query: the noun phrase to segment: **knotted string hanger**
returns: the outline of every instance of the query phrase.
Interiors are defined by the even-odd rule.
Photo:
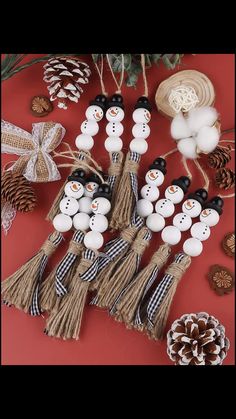
[[[92,158],[90,152],[88,151],[80,150],[76,151],[72,150],[70,146],[67,142],[63,142],[62,144],[67,146],[68,150],[63,152],[53,152],[53,157],[66,157],[69,155],[76,158],[79,156],[83,156],[85,157],[93,163],[95,167],[98,171],[102,171],[102,167]]]
[[[142,71],[144,86],[144,92],[143,96],[148,97],[149,92],[148,89],[148,85],[146,76],[145,59],[145,54],[141,54],[141,61]]]
[[[104,65],[103,54],[101,54],[101,67],[100,69],[98,65],[94,60],[94,64],[99,76],[100,83],[101,87],[102,94],[106,96],[108,96],[108,93],[106,92],[104,83],[103,78],[103,73]]]
[[[122,62],[121,67],[122,65],[121,72],[119,83],[118,83],[112,68],[110,61],[109,54],[106,54],[106,58],[111,72],[112,76],[117,87],[117,90],[114,92],[117,94],[121,94],[121,88],[123,83],[124,75],[124,54],[121,54]]]

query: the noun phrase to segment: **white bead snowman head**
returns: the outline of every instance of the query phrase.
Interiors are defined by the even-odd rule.
[[[78,170],[73,171],[71,175],[68,177],[68,181],[65,186],[64,191],[66,196],[68,197],[72,197],[76,199],[78,199],[82,197],[84,193],[85,177],[85,171],[80,169],[76,169]]]
[[[164,181],[164,177],[166,173],[166,161],[162,158],[158,157],[160,158],[155,159],[151,165],[150,164],[149,169],[145,176],[145,180],[148,185],[154,186],[156,187],[161,185]]]
[[[183,213],[191,217],[192,218],[198,217],[200,214],[202,210],[203,205],[206,200],[208,196],[207,190],[203,189],[199,189],[194,192],[196,193],[190,193],[187,198],[183,203],[182,208]]]
[[[104,183],[100,185],[97,191],[94,195],[93,198],[94,198],[91,204],[91,208],[93,213],[96,214],[100,214],[104,215],[108,214],[111,208],[111,202],[110,204],[111,196],[111,192],[110,187],[109,185]]]
[[[105,95],[97,95],[94,100],[90,101],[90,106],[87,108],[86,113],[86,118],[89,120],[96,121],[98,122],[103,118],[106,107],[107,99]]]
[[[203,209],[200,215],[200,221],[205,223],[206,224],[210,227],[215,226],[219,221],[220,216],[223,212],[222,208],[224,204],[223,200],[220,197],[216,196],[209,201],[205,204],[204,205]]]
[[[147,124],[150,122],[151,118],[151,106],[149,101],[147,97],[143,96],[141,96],[137,101],[134,112],[133,111],[132,117],[135,123],[138,124],[146,123]]]
[[[106,117],[109,122],[121,122],[124,118],[124,111],[123,98],[122,96],[118,94],[114,94],[109,101],[107,105]]]
[[[84,196],[88,197],[93,198],[94,193],[96,193],[101,182],[99,178],[96,174],[93,174],[86,179],[86,183],[84,189],[85,189]]]
[[[181,202],[183,199],[184,195],[187,191],[191,183],[189,178],[185,176],[182,176],[177,179],[174,179],[171,184],[165,191],[165,198],[170,200],[173,204],[177,204]]]

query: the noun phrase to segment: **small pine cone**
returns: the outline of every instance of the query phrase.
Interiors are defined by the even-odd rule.
[[[217,147],[216,148],[214,151],[209,154],[207,160],[209,167],[214,168],[216,169],[225,167],[225,166],[231,159],[231,148],[229,145],[227,148]]]
[[[193,314],[185,314],[179,319],[175,320],[167,334],[167,352],[171,360],[175,362],[176,365],[221,365],[227,354],[230,345],[229,340],[225,335],[225,329],[223,325],[221,325],[217,319],[204,312]]]
[[[218,187],[221,189],[222,189],[226,190],[234,187],[235,183],[235,172],[228,168],[222,168],[216,171],[215,180],[217,187]]]
[[[28,180],[21,174],[10,171],[6,171],[3,175],[1,181],[1,195],[2,199],[8,202],[17,210],[23,212],[28,212],[32,211],[35,207],[36,203],[36,197],[35,193]]]

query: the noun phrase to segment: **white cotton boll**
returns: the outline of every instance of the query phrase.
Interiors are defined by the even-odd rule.
[[[219,139],[220,135],[216,127],[212,127],[204,126],[199,131],[196,137],[196,143],[199,150],[199,151],[207,154],[213,151],[216,147],[219,141]]]
[[[211,107],[202,107],[200,108],[194,108],[189,111],[187,121],[188,126],[192,134],[195,134],[203,127],[209,126],[210,127],[214,124],[218,117],[218,114],[215,108]]]
[[[180,112],[174,117],[171,123],[171,135],[173,139],[178,140],[182,138],[186,138],[191,136],[191,132],[186,121],[186,120],[183,115],[182,112]]]
[[[190,159],[194,159],[197,158],[196,147],[196,143],[194,139],[192,138],[186,138],[179,140],[177,143],[177,147],[180,153],[185,157]]]

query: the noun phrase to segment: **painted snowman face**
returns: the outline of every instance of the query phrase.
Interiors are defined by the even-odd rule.
[[[85,120],[81,125],[80,129],[81,129],[82,134],[87,134],[91,136],[93,136],[97,134],[99,130],[99,127],[97,122],[93,120]]]
[[[106,115],[107,120],[111,122],[121,122],[124,118],[124,111],[120,107],[112,106],[107,110]]]
[[[85,114],[87,119],[89,120],[100,121],[103,117],[104,114],[102,109],[98,106],[94,105],[92,105],[88,107]]]
[[[76,199],[78,199],[82,197],[84,193],[84,187],[80,182],[76,181],[68,181],[65,186],[64,191],[67,197],[72,197]]]
[[[97,197],[99,198],[95,198],[92,202],[91,207],[94,214],[100,214],[105,215],[110,212],[111,206],[110,201],[107,199],[103,197]]]
[[[159,189],[155,186],[153,186],[148,184],[143,186],[140,193],[142,198],[147,200],[151,202],[153,202],[157,200],[159,196]]]
[[[177,185],[172,185],[168,187],[165,192],[165,197],[170,200],[175,204],[177,204],[181,202],[184,196],[184,193],[182,189]]]
[[[203,210],[200,215],[200,221],[205,223],[210,227],[215,226],[219,221],[220,216],[219,215],[217,211],[213,209],[207,208]]]
[[[90,182],[86,183],[86,184],[84,188],[85,192],[84,190],[84,196],[92,198],[94,193],[97,192],[99,185],[97,183],[93,182]]]
[[[165,218],[169,217],[173,215],[175,209],[174,205],[171,200],[167,199],[161,199],[156,203],[155,207],[155,211],[159,214],[160,214]]]
[[[145,180],[149,185],[160,186],[164,181],[164,176],[162,172],[160,170],[156,169],[151,169],[146,173]]]
[[[95,214],[97,215],[93,215],[90,219],[90,223],[89,225],[91,230],[93,231],[97,231],[101,233],[105,232],[107,230],[108,226],[108,221],[106,217],[104,215],[100,214]]]
[[[192,220],[190,216],[182,212],[182,213],[177,213],[173,219],[173,225],[176,227],[181,231],[185,231],[189,230],[192,224]]]
[[[123,133],[124,129],[123,125],[119,122],[109,122],[106,126],[106,132],[108,136],[112,137],[120,137]]]
[[[186,214],[187,214],[192,218],[194,218],[200,215],[202,209],[201,204],[196,200],[192,199],[188,199],[183,203],[182,207],[182,211]]]
[[[207,240],[209,238],[210,234],[210,229],[208,225],[207,225],[203,222],[198,222],[194,224],[193,225],[190,231],[193,238],[195,238],[201,241]]]
[[[63,214],[71,216],[77,213],[79,209],[79,205],[78,201],[74,198],[70,197],[66,197],[62,199],[59,205],[60,210]]]
[[[132,133],[135,138],[141,138],[145,139],[149,136],[150,132],[150,127],[145,123],[137,123],[133,126],[132,131]]]
[[[139,108],[134,111],[132,116],[135,123],[149,123],[151,119],[151,115],[149,111],[147,109],[141,108]]]

